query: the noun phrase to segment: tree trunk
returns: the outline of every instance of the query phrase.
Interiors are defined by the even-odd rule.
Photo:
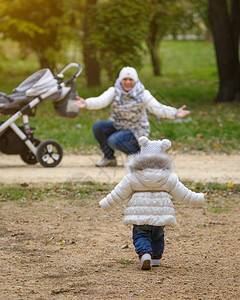
[[[160,76],[161,74],[161,63],[159,53],[159,45],[152,45],[148,44],[148,46],[150,53],[152,64],[153,70],[153,74],[156,76]]]
[[[239,36],[240,24],[239,20],[240,16],[240,7],[239,0],[232,0],[232,10],[231,15],[229,14],[226,0],[208,0],[208,10],[209,18],[212,29],[217,62],[219,77],[219,90],[215,102],[240,102],[240,67],[238,51],[239,47]]]
[[[161,66],[159,52],[160,45],[161,39],[158,26],[156,20],[157,16],[154,16],[150,24],[149,31],[147,39],[147,45],[150,53],[152,64],[153,70],[153,74],[156,76],[160,76],[162,72],[161,70]]]
[[[83,39],[83,55],[84,59],[85,69],[87,80],[87,87],[100,86],[100,66],[97,60],[96,53],[96,49],[93,45],[89,44],[90,32],[89,33],[88,19],[89,11],[92,5],[93,5],[97,4],[97,0],[90,0],[86,1],[85,15],[83,25],[84,34]]]

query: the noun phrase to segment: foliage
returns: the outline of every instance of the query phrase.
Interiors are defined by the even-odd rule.
[[[185,32],[190,29],[194,26],[194,8],[189,0],[182,0],[178,1],[170,0],[165,1],[161,0],[148,0],[152,13],[153,11],[152,17],[154,20],[155,28],[158,32],[159,37],[161,38],[168,33],[172,33],[174,35],[180,34]]]
[[[143,39],[146,37],[148,20],[149,21],[150,9],[145,0],[134,0],[129,2],[124,0],[113,0],[105,2],[99,4],[92,9],[91,16],[89,19],[91,31],[91,43],[95,45],[99,52],[99,60],[108,72],[109,78],[113,79],[122,67],[128,65],[140,68],[141,64],[141,57],[140,55],[143,49],[142,44]]]
[[[164,35],[168,33],[176,34],[191,29],[196,23],[199,28],[199,20],[195,16],[202,16],[201,11],[206,8],[205,4],[206,0],[197,1],[185,0],[178,1],[170,0],[165,1],[161,0],[136,0],[129,2],[122,0],[91,1],[77,0],[55,0],[51,1],[41,0],[16,0],[12,1],[2,0],[0,4],[0,11],[1,31],[5,37],[9,37],[19,42],[22,48],[22,53],[28,54],[31,49],[37,54],[41,68],[46,67],[55,68],[56,61],[66,59],[65,46],[69,46],[69,40],[75,44],[75,49],[82,50],[85,63],[85,70],[89,87],[100,83],[99,68],[95,59],[95,46],[98,50],[98,60],[108,73],[112,80],[122,66],[130,65],[140,68],[144,47],[143,41],[146,40],[151,55],[155,75],[161,74],[159,51],[160,43]],[[91,7],[93,3],[97,3],[90,14],[87,7]],[[83,30],[89,26],[91,33],[91,37]],[[89,19],[88,25],[85,24],[85,19]]]
[[[148,34],[146,40],[147,45],[151,56],[154,75],[161,75],[162,71],[161,61],[160,56],[160,44],[163,39],[167,34],[171,34],[175,37],[179,34],[184,34],[195,28],[194,33],[199,35],[201,32],[200,20],[196,18],[196,8],[191,1],[187,0],[176,1],[172,0],[148,0],[149,5],[152,13],[149,21]]]
[[[43,0],[17,0],[11,1],[3,0],[1,4],[0,20],[1,24],[1,31],[4,35],[6,37],[10,38],[19,42],[23,50],[26,51],[32,50],[37,54],[39,61],[41,67],[49,67],[53,68],[55,65],[57,55],[58,56],[63,44],[63,38],[66,28],[66,22],[64,16],[65,11],[64,0],[53,0],[49,1]]]
[[[201,20],[208,29],[210,26],[208,16],[208,0],[200,0],[196,1],[194,0],[190,0],[191,3],[194,8],[195,12],[195,20]]]

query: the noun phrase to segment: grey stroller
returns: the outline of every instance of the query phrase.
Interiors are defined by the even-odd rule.
[[[52,139],[41,141],[34,137],[34,128],[31,128],[29,122],[29,116],[35,116],[36,110],[39,103],[46,101],[53,101],[56,114],[65,117],[75,118],[78,114],[79,110],[74,104],[76,100],[77,91],[75,86],[76,78],[80,75],[82,68],[78,63],[71,63],[62,68],[54,77],[49,69],[42,69],[33,74],[21,83],[17,88],[13,90],[13,94],[10,95],[0,92],[0,115],[11,115],[5,122],[0,122],[0,152],[7,154],[19,154],[22,160],[26,163],[32,165],[38,163],[45,167],[55,167],[62,161],[63,151],[59,143]],[[64,81],[64,73],[71,68],[77,69],[75,72],[68,80]],[[23,119],[23,126],[16,126],[15,121],[22,117]]]

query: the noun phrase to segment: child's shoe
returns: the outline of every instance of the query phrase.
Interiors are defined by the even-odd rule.
[[[152,259],[151,264],[152,267],[159,267],[160,265],[160,259]]]
[[[144,270],[150,270],[151,268],[151,255],[149,253],[145,253],[144,256],[143,254],[140,261],[141,265],[141,269]]]

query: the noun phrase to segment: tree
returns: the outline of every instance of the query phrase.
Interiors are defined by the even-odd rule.
[[[158,76],[161,75],[160,47],[162,39],[167,33],[171,33],[171,31],[177,32],[177,28],[181,28],[182,30],[186,27],[193,26],[193,14],[191,2],[184,0],[179,1],[171,0],[148,0],[149,5],[151,9],[150,21],[146,41],[150,54],[152,62],[153,70],[154,75]]]
[[[143,49],[143,42],[146,37],[148,23],[149,21],[150,8],[145,0],[134,0],[130,1],[120,0],[103,1],[92,9],[89,17],[90,39],[90,43],[98,49],[98,59],[102,67],[106,68],[109,78],[112,80],[123,66],[131,65],[131,66],[140,68],[141,64],[141,56]]]
[[[240,72],[239,49],[240,25],[240,0],[233,0],[230,2],[226,0],[208,0],[208,13],[213,35],[219,76],[219,90],[215,102],[240,102]]]
[[[1,27],[1,32],[7,37],[19,42],[19,43],[24,50],[29,49],[33,50],[37,55],[39,62],[41,68],[48,67],[55,68],[56,61],[63,44],[63,38],[66,24],[64,16],[65,12],[64,0],[12,0],[14,1],[1,0],[1,7],[0,17]]]

